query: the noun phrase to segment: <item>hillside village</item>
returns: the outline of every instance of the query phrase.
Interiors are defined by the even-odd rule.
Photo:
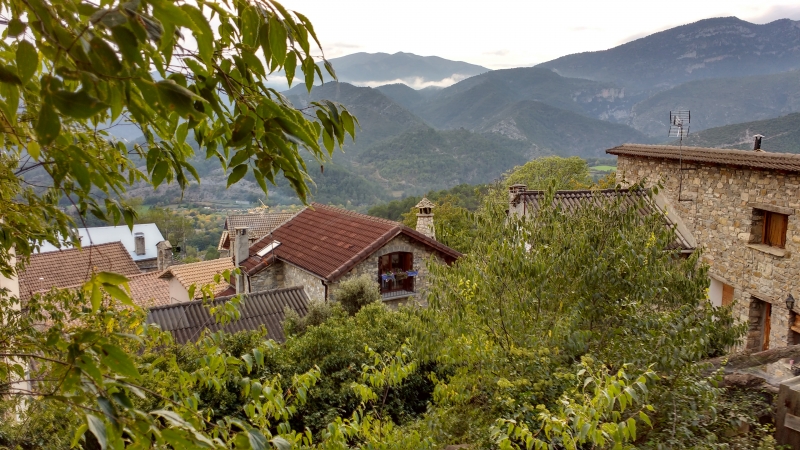
[[[309,46],[322,48],[308,18],[268,0],[262,6],[235,0],[236,9],[155,1],[89,5],[76,0],[15,6],[0,0],[10,15],[0,69],[0,123],[6,138],[0,166],[0,448],[429,449],[800,449],[800,104],[795,100],[800,66],[800,22],[784,19],[756,25],[733,17],[708,19],[659,32],[605,50],[564,56],[534,66],[493,70],[474,64],[406,53],[358,53],[318,63]],[[215,244],[187,255],[186,227],[179,206],[190,202],[221,214],[212,229]],[[177,235],[152,219],[181,224]]]

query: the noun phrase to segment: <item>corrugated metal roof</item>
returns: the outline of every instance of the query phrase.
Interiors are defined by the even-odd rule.
[[[164,239],[156,224],[152,223],[148,224],[135,224],[132,232],[126,225],[122,226],[79,228],[76,230],[80,238],[82,246],[96,245],[114,242],[120,242],[130,254],[131,258],[135,261],[157,258],[157,252],[156,245]],[[145,240],[145,253],[142,255],[137,255],[135,251],[135,242],[134,235],[137,233],[143,233]],[[59,248],[49,243],[45,243],[40,248],[39,253],[44,253],[59,250]],[[70,248],[72,246],[67,246],[63,249]]]
[[[662,211],[653,201],[648,191],[641,189],[606,189],[602,190],[590,190],[556,191],[552,200],[567,211],[574,211],[582,207],[589,205],[597,207],[605,207],[610,201],[620,199],[622,208],[639,207],[642,214],[649,214],[657,211],[662,213],[666,225],[676,231],[676,239],[669,249],[680,249],[684,251],[693,251],[696,247],[691,244],[692,240],[681,233],[674,220]],[[546,197],[546,191],[523,191],[516,195],[511,203],[515,205],[524,201],[532,211],[539,208],[542,202]]]
[[[250,257],[241,264],[250,274],[256,273],[268,265],[271,260],[275,258],[285,261],[317,275],[323,279],[334,281],[387,242],[401,233],[428,246],[439,252],[449,262],[461,256],[460,253],[416,231],[396,222],[322,204],[314,203],[311,208],[305,209],[250,247]],[[261,257],[256,253],[274,241],[278,241],[282,244],[271,252]]]
[[[800,155],[796,154],[741,150],[678,146],[629,144],[623,145],[606,150],[606,153],[621,156],[632,156],[674,160],[682,160],[686,162],[692,162],[766,169],[779,170],[790,172],[800,172]]]
[[[59,250],[31,255],[28,264],[19,274],[20,292],[21,300],[27,300],[33,294],[38,292],[47,291],[55,287],[60,288],[73,287],[83,283],[89,279],[93,272],[107,271],[129,276],[140,274],[140,270],[120,241],[98,245],[88,246],[78,249]]]
[[[227,333],[259,329],[264,325],[270,338],[282,343],[285,339],[282,324],[284,317],[284,308],[288,306],[294,310],[302,317],[307,313],[308,299],[302,287],[292,287],[281,289],[251,293],[243,296],[239,319],[221,328],[209,313],[208,307],[221,304],[227,301],[232,297],[217,298],[205,306],[201,300],[153,308],[148,311],[147,322],[158,324],[164,331],[170,331],[175,341],[179,343],[195,342],[206,328],[210,333],[222,329]]]

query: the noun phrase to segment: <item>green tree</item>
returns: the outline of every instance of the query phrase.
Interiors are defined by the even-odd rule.
[[[165,0],[83,2],[79,0],[0,0],[0,11],[6,24],[0,44],[0,123],[4,139],[0,167],[0,275],[12,278],[40,242],[58,243],[75,223],[58,205],[62,198],[74,205],[81,218],[91,214],[106,222],[134,224],[135,209],[121,201],[128,186],[141,181],[154,186],[174,182],[184,189],[198,174],[188,160],[195,154],[186,139],[190,132],[203,151],[228,173],[228,187],[250,172],[264,191],[282,175],[303,202],[307,199],[309,179],[300,149],[324,162],[348,135],[355,137],[356,119],[340,106],[323,100],[300,112],[264,83],[276,70],[283,70],[290,84],[297,76],[309,90],[323,67],[335,77],[332,66],[323,59],[320,67],[311,55],[322,52],[312,24],[305,16],[270,0],[252,0],[176,2]],[[176,448],[264,448],[270,445],[283,448],[304,438],[285,425],[318,377],[314,368],[285,381],[275,377],[241,378],[264,363],[258,352],[236,357],[220,349],[214,339],[203,342],[204,366],[177,372],[180,382],[149,390],[140,383],[153,367],[137,365],[131,357],[142,347],[165,342],[143,323],[144,314],[136,309],[120,311],[120,304],[132,306],[124,276],[95,272],[83,287],[35,297],[23,306],[5,290],[0,295],[0,388],[17,406],[26,398],[75,411],[81,421],[71,441],[75,445],[93,441],[102,448],[169,446]],[[196,393],[204,386],[222,385],[236,379],[243,399],[243,414],[211,423],[197,410]],[[113,139],[106,130],[127,120],[143,131],[144,143],[129,147]],[[218,309],[223,322],[237,315],[235,301]],[[157,398],[158,410],[141,410],[138,401]],[[32,183],[25,178],[34,176],[47,181]]]
[[[515,184],[525,184],[530,190],[544,190],[553,182],[555,182],[555,190],[562,190],[588,189],[592,184],[587,161],[577,156],[569,157],[548,156],[532,160],[521,166],[517,166],[505,174],[503,178],[503,186],[507,187]]]
[[[530,448],[530,444],[575,449],[585,444],[605,448],[633,443],[663,442],[668,435],[675,449],[707,440],[721,392],[714,387],[717,378],[703,376],[699,361],[722,353],[743,335],[744,329],[735,323],[730,308],[713,308],[706,299],[707,267],[699,263],[699,253],[685,259],[667,250],[675,237],[659,215],[641,216],[641,207],[624,207],[616,200],[567,212],[555,206],[544,208],[528,219],[509,219],[501,208],[488,209],[475,220],[475,243],[470,252],[451,266],[431,266],[432,281],[427,331],[421,333],[421,347],[436,360],[449,362],[443,371],[453,370],[436,388],[437,420],[444,436],[456,436],[463,443],[492,441],[506,448]],[[598,430],[599,435],[585,435],[586,430]],[[609,396],[618,400],[603,403]]]

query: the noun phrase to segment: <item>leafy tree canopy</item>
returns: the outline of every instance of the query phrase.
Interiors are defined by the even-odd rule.
[[[3,129],[1,208],[7,233],[0,235],[0,268],[5,275],[11,274],[10,249],[24,258],[36,243],[68,235],[69,218],[56,208],[58,198],[69,197],[81,213],[133,224],[134,210],[118,201],[127,186],[144,179],[155,187],[174,181],[183,188],[199,176],[188,160],[194,153],[187,141],[190,132],[209,158],[217,159],[228,174],[229,186],[251,172],[264,191],[282,174],[304,202],[308,193],[306,166],[298,151],[303,148],[321,162],[330,156],[336,145],[343,145],[346,133],[355,136],[356,120],[345,109],[328,101],[316,102],[303,112],[295,109],[280,94],[264,85],[268,75],[283,69],[289,82],[300,81],[309,89],[322,74],[312,55],[322,50],[309,18],[268,0],[174,2],[167,0],[104,1],[96,4],[75,0],[2,0],[0,10],[7,23],[0,47],[0,125]],[[145,143],[130,148],[110,138],[107,128],[128,121],[141,129]],[[37,190],[23,183],[23,174],[41,168],[49,175],[50,184]],[[324,67],[334,76],[333,68],[325,60]]]

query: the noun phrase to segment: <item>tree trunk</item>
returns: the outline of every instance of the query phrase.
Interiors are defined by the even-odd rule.
[[[785,358],[793,358],[800,359],[800,345],[792,345],[794,346],[781,347],[759,352],[743,352],[703,361],[712,365],[710,371],[714,371],[722,367],[730,371],[737,369],[743,369],[773,363]]]

